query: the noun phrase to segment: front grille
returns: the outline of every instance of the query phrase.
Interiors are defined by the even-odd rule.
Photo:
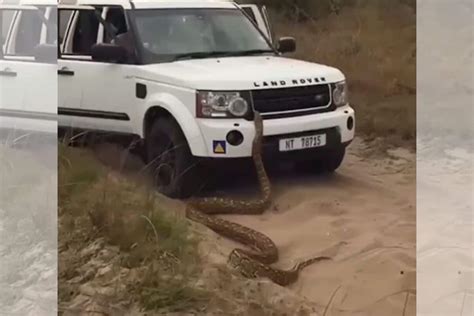
[[[299,87],[262,90],[256,90],[252,91],[253,103],[254,109],[262,114],[262,117],[266,119],[304,115],[315,113],[327,112],[334,110],[331,100],[331,88],[328,83],[323,85],[318,85]]]

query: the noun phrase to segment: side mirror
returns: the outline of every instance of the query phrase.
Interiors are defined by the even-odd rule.
[[[288,53],[295,52],[296,50],[296,42],[294,38],[292,37],[283,37],[279,39],[277,49],[280,53]]]
[[[128,56],[127,50],[123,47],[115,44],[102,43],[98,44],[94,44],[91,48],[91,53],[92,59],[96,61],[107,62],[113,62],[120,63],[126,61]]]

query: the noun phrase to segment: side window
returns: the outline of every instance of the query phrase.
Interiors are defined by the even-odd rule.
[[[76,24],[74,30],[72,41],[72,55],[90,55],[91,51],[91,47],[97,42],[97,40],[99,25],[100,24],[95,12],[90,10],[81,10],[77,12],[78,15]]]
[[[254,22],[257,24],[256,16],[255,16],[254,12],[251,7],[244,7],[242,8],[243,10],[252,20]]]
[[[269,22],[268,13],[265,5],[241,5],[240,9],[241,8],[245,14],[249,17],[268,38],[273,43],[273,35],[271,27]]]
[[[57,41],[58,37],[57,35],[58,29],[58,24],[57,26],[58,19],[57,8],[53,7],[51,7],[48,13],[48,17],[46,21],[47,26],[46,29],[46,41],[45,39],[46,44],[53,45],[58,45]]]
[[[69,10],[63,9],[64,10],[59,10],[58,16],[59,20],[58,30],[58,34],[59,40],[58,38],[58,43],[61,47],[63,46],[65,37],[68,25],[74,11],[73,10]]]
[[[115,36],[117,36],[126,33],[128,29],[123,9],[121,8],[112,7],[107,10],[105,22],[109,25],[112,26],[115,32]],[[111,34],[104,32],[104,36],[103,43],[111,43],[114,38],[111,38]]]
[[[16,11],[12,10],[1,10],[0,12],[1,26],[0,24],[1,30],[2,43],[5,43],[12,21],[14,15]]]
[[[23,60],[49,63],[57,56],[56,52],[57,28],[56,20],[57,16],[55,8],[50,6],[40,6],[37,8],[20,8],[16,10],[11,10],[1,11],[2,40],[7,40],[8,42],[3,44],[2,52],[3,58],[10,60]],[[7,21],[2,20],[6,17]]]
[[[6,42],[13,18],[16,11],[12,10],[1,10],[0,13],[0,18],[1,36],[0,41],[1,39],[0,45],[1,51],[0,56],[3,56],[6,52],[5,53],[5,48]]]
[[[40,43],[42,26],[43,24],[40,15],[45,13],[41,11],[29,10],[24,10],[19,13],[19,20],[17,25],[16,34],[11,51],[8,52],[9,54],[19,56],[33,56],[35,47]]]
[[[94,9],[88,7],[83,9],[60,9],[59,18],[59,40],[61,47],[61,54],[63,57],[70,56],[81,56],[80,59],[87,58],[89,60],[91,53],[92,46],[98,43],[113,43],[121,46],[125,48],[129,54],[129,61],[133,61],[135,50],[133,37],[128,31],[127,23],[124,11],[122,7],[102,7]]]

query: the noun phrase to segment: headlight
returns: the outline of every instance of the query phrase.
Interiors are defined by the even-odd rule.
[[[347,105],[349,103],[348,94],[348,89],[347,85],[345,81],[341,81],[334,84],[333,91],[333,101],[336,106],[339,107]]]
[[[248,100],[249,98],[241,92],[221,92],[201,91],[197,93],[196,115],[197,117],[206,118],[216,118],[239,117],[244,117],[248,114],[250,109]]]

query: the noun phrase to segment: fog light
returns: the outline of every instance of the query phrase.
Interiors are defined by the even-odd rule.
[[[243,143],[244,137],[241,132],[235,130],[230,132],[229,132],[226,137],[227,142],[231,145],[233,146],[237,146]]]
[[[354,121],[353,117],[349,117],[347,120],[347,126],[348,130],[352,130],[354,126]]]

